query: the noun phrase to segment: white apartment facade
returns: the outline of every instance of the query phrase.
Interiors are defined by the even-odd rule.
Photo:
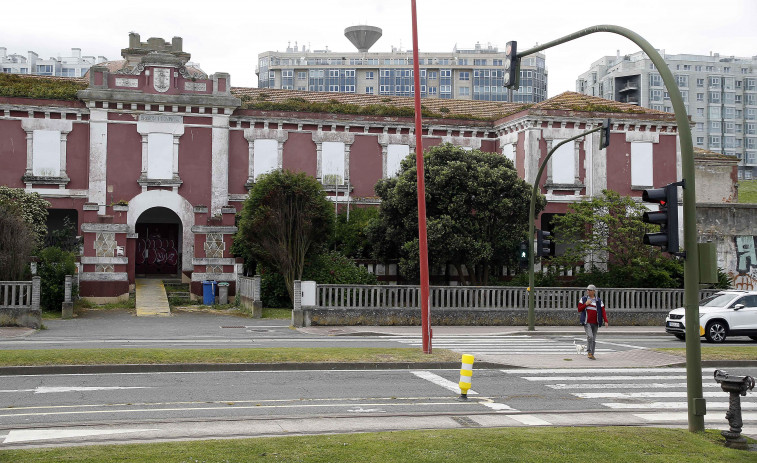
[[[394,48],[389,52],[336,52],[328,50],[310,50],[304,46],[298,47],[295,42],[295,47],[288,46],[285,52],[270,51],[259,54],[256,70],[259,88],[267,88],[409,97],[414,95],[413,50],[404,51]],[[419,52],[421,96],[425,98],[454,99],[535,103],[547,100],[547,80],[548,74],[543,53],[537,53],[521,60],[520,89],[510,92],[504,85],[504,63],[505,54],[490,44],[486,45],[477,44],[472,48],[455,48],[450,52]]]
[[[10,74],[18,74],[52,76],[69,77],[83,77],[92,65],[108,61],[104,56],[82,56],[80,48],[71,48],[71,56],[59,56],[46,59],[41,59],[35,51],[28,51],[26,56],[14,53],[8,54],[6,47],[0,47],[0,72]]]
[[[661,53],[675,77],[690,119],[694,146],[724,154],[737,156],[740,160],[738,174],[740,179],[757,178],[757,72],[757,56],[742,58],[715,53],[710,55],[668,54]],[[576,81],[576,92],[633,104],[652,109],[673,112],[669,95],[655,66],[643,51],[628,55],[605,56],[593,63],[588,71],[580,75]]]

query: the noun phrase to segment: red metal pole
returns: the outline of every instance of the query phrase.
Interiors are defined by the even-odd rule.
[[[412,18],[413,48],[414,83],[415,121],[417,178],[418,204],[419,253],[420,261],[420,295],[422,327],[422,340],[423,352],[428,354],[432,353],[429,303],[429,279],[425,196],[424,169],[422,135],[421,94],[418,49],[417,23],[416,4],[415,0],[411,0]]]

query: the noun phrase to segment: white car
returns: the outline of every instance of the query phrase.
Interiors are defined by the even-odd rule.
[[[721,343],[729,336],[748,336],[753,340],[757,341],[757,291],[744,291],[728,290],[717,293],[702,300],[699,307],[699,330],[700,336],[704,336],[708,342]],[[669,312],[665,324],[666,332],[675,335],[678,339],[685,340],[685,329],[686,321],[684,308],[678,308]]]

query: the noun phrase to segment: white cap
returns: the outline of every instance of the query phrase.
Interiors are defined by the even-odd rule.
[[[587,286],[587,290],[594,291],[596,291],[596,286],[592,284],[591,284]]]

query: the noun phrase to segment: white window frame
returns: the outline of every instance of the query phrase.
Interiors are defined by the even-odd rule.
[[[644,188],[653,186],[653,142],[631,142],[631,184],[632,188]]]
[[[63,185],[69,181],[66,171],[67,145],[67,137],[73,128],[72,121],[63,119],[46,119],[29,118],[21,120],[21,127],[26,132],[27,148],[27,162],[24,179],[47,179],[42,183],[52,183]],[[39,183],[33,181],[26,184]]]
[[[410,153],[410,146],[406,144],[387,144],[387,150],[384,174],[384,178],[392,178],[397,176],[401,167],[401,161],[407,157]]]
[[[346,178],[346,144],[342,142],[322,142],[321,149],[321,178],[322,182],[325,186],[337,184],[343,186]]]
[[[255,181],[262,175],[273,171],[279,168],[279,142],[275,139],[256,139],[252,141],[253,157],[253,177]]]

